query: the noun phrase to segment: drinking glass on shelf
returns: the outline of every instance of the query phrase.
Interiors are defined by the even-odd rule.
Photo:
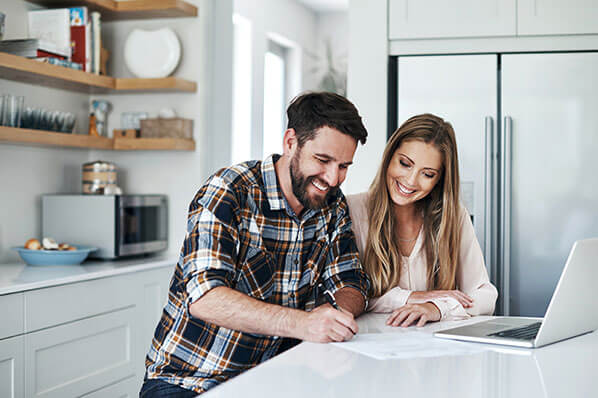
[[[0,126],[3,126],[3,119],[4,109],[5,95],[0,95]]]
[[[20,127],[21,119],[21,113],[23,108],[24,102],[24,96],[16,96],[8,94],[4,96],[3,123],[3,125],[10,127]]]

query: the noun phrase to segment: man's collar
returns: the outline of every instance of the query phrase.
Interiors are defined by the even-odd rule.
[[[274,154],[265,158],[261,165],[262,171],[262,176],[265,190],[269,205],[272,210],[280,210],[286,208],[281,189],[279,187],[274,163],[280,158],[280,155]]]

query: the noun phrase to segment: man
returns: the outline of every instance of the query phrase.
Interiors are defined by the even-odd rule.
[[[169,396],[186,397],[201,393],[272,357],[300,340],[316,342],[346,341],[358,331],[354,318],[364,310],[369,282],[360,264],[345,198],[339,188],[353,159],[358,141],[365,144],[367,133],[355,107],[346,98],[330,93],[308,93],[293,100],[287,110],[288,126],[283,139],[283,155],[273,155],[262,161],[251,161],[221,170],[209,178],[190,204],[186,236],[170,287],[169,296],[146,360],[146,378],[140,397]],[[315,308],[316,300],[322,296],[317,287],[320,283],[334,295],[339,309],[327,303]]]

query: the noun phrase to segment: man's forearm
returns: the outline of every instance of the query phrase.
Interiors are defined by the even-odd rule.
[[[220,326],[245,332],[267,335],[299,338],[296,334],[298,320],[305,315],[304,311],[294,309],[268,303],[255,299],[228,287],[221,286],[211,290],[190,306],[189,311],[192,316]]]
[[[345,287],[335,292],[335,298],[339,306],[344,309],[352,313],[354,317],[359,316],[364,311],[365,307],[365,301],[362,294],[356,289],[351,287]]]

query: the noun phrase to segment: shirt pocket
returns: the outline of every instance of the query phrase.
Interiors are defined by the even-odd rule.
[[[236,287],[237,290],[246,294],[252,297],[267,301],[271,298],[274,288],[274,268],[270,255],[262,249],[254,247],[250,247],[247,251],[246,260],[244,261],[238,276]]]
[[[305,293],[308,288],[313,289],[318,283],[323,282],[319,280],[325,268],[329,247],[329,239],[327,235],[324,235],[313,244],[312,249],[304,264],[305,264],[299,284],[299,294]]]

